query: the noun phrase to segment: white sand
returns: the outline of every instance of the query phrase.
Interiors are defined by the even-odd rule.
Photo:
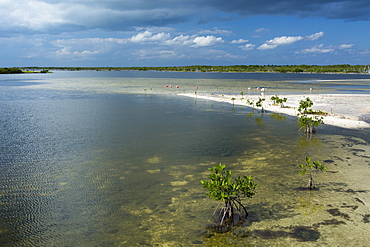
[[[278,95],[279,98],[287,97],[287,102],[284,104],[285,108],[281,108],[280,105],[273,105],[273,101],[269,99],[274,95],[243,95],[243,101],[241,95],[224,95],[219,94],[215,95],[197,93],[197,95],[193,94],[179,94],[184,96],[229,103],[233,104],[231,98],[237,98],[234,101],[234,105],[239,105],[248,106],[246,102],[247,99],[252,100],[255,102],[260,98],[265,98],[263,105],[265,110],[289,115],[293,116],[297,116],[298,110],[297,112],[300,100],[305,100],[308,96],[313,102],[313,110],[321,110],[329,114],[323,118],[324,124],[326,124],[346,128],[370,128],[370,124],[365,122],[362,116],[370,113],[370,95],[366,94],[313,94],[313,93],[301,95]]]

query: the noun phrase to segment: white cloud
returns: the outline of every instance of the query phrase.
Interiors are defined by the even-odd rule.
[[[301,40],[304,39],[302,36],[280,36],[282,37],[277,37],[273,39],[267,41],[259,47],[256,49],[263,50],[274,49],[282,45],[289,45]]]
[[[354,46],[356,45],[354,44],[341,44],[341,46],[340,44],[338,48],[341,49],[349,49],[353,47]]]
[[[181,35],[169,40],[164,41],[164,44],[173,46],[176,45],[184,46],[199,47],[212,46],[218,43],[222,43],[224,42],[222,38],[220,37],[210,36],[206,36],[186,35]]]
[[[265,28],[259,28],[254,31],[255,32],[257,33],[269,31],[269,29]]]
[[[153,35],[153,33],[148,31],[145,31],[131,37],[130,41],[136,43],[150,42],[154,42],[163,41],[169,38],[170,38],[170,34],[166,33],[160,33]]]
[[[225,35],[231,35],[232,33],[231,31],[227,30],[222,30],[215,28],[211,30],[203,30],[197,33],[200,34],[210,34]]]
[[[180,35],[170,40],[166,40],[164,43],[164,44],[169,45],[184,45],[188,46],[193,45],[193,39],[197,36],[193,35],[194,36],[186,35]]]
[[[264,43],[266,44],[263,44],[256,49],[263,50],[265,50],[274,49],[278,47],[278,45],[274,45],[268,44]]]
[[[316,53],[327,53],[332,52],[336,49],[332,48],[324,48],[324,45],[322,44],[318,45],[317,45],[311,48],[309,48],[302,50],[298,52],[295,52],[299,54]]]
[[[88,50],[76,51],[78,50],[73,50],[72,47],[63,47],[63,48],[55,52],[55,55],[60,56],[62,56],[85,57],[101,53],[102,52],[98,50],[92,51]]]
[[[280,37],[277,37],[273,39],[266,42],[267,44],[274,45],[279,45],[277,46],[284,45],[288,45],[294,43],[303,39],[303,37],[299,36],[284,36]]]
[[[324,32],[319,32],[314,34],[303,37],[304,36],[285,36],[277,37],[273,39],[265,41],[264,44],[263,43],[260,47],[256,48],[260,50],[265,50],[274,49],[278,47],[279,46],[286,45],[290,45],[294,43],[299,41],[304,40],[314,41],[319,39],[324,36]]]
[[[0,27],[4,29],[11,28],[18,28],[29,29],[38,31],[43,30],[48,27],[68,23],[68,20],[63,19],[63,13],[62,8],[59,8],[60,5],[50,4],[45,2],[39,1],[22,1],[16,0],[10,1],[2,0],[0,3]]]
[[[237,40],[233,40],[229,43],[234,44],[240,44],[249,42],[249,40],[241,39]]]
[[[255,45],[251,44],[246,44],[242,46],[239,46],[239,48],[241,48],[243,50],[253,50],[255,47]]]
[[[319,39],[323,37],[324,36],[324,32],[320,32],[310,35],[306,36],[305,39],[312,41],[318,40]]]
[[[58,57],[66,57],[83,58],[99,54],[105,54],[110,51],[114,49],[118,45],[126,44],[128,39],[106,38],[85,38],[81,39],[63,39],[55,40],[50,43],[60,49],[53,53]]]
[[[94,38],[72,39],[58,39],[50,43],[59,49],[53,53],[59,57],[71,57],[75,58],[79,57],[81,58],[98,54],[107,54],[113,50],[122,49],[120,45],[128,45],[124,47],[130,48],[130,44],[138,44],[148,46],[148,44],[160,46],[161,45],[165,45],[177,47],[181,46],[192,47],[206,47],[215,45],[215,44],[224,42],[221,37],[209,36],[181,35],[171,39],[170,33],[153,33],[149,31],[142,31],[128,38]],[[162,58],[176,57],[177,56],[175,52],[170,50],[164,50],[158,51],[155,46],[153,47],[147,48],[140,51],[140,57],[152,57],[156,56]]]
[[[214,45],[218,43],[222,43],[223,42],[222,38],[213,36],[202,36],[194,38],[193,42],[196,43],[192,46],[195,47],[199,47],[210,46]]]

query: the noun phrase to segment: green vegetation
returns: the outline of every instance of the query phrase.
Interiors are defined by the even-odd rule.
[[[0,68],[0,74],[19,74],[24,72],[21,69],[17,68]]]
[[[247,211],[241,200],[242,197],[252,198],[255,194],[256,183],[252,182],[252,177],[246,176],[236,178],[232,178],[232,171],[225,171],[226,165],[220,164],[208,169],[212,173],[207,177],[210,179],[201,181],[204,188],[208,189],[208,193],[206,195],[215,200],[220,202],[214,212],[213,217],[217,213],[219,206],[223,201],[224,205],[218,213],[218,218],[214,218],[217,225],[216,231],[225,232],[230,230],[233,226],[242,224],[248,215]],[[237,214],[234,212],[236,208]]]
[[[323,122],[323,117],[314,116],[310,117],[309,117],[306,115],[302,115],[298,120],[300,126],[301,126],[299,130],[304,130],[304,134],[305,133],[309,135],[314,134],[317,132],[316,127],[317,127],[325,122]]]
[[[274,105],[276,105],[280,104],[281,108],[284,108],[284,103],[287,102],[287,98],[280,98],[276,95],[277,96],[272,96],[270,99],[274,101]]]
[[[325,122],[323,122],[323,116],[319,117],[316,115],[326,115],[326,113],[322,111],[315,111],[309,108],[313,106],[313,104],[312,100],[308,97],[307,96],[306,100],[301,100],[299,105],[298,110],[299,111],[298,116],[300,116],[298,119],[299,125],[301,126],[299,130],[303,129],[305,134],[310,135],[316,133],[316,127],[317,127]],[[316,116],[308,116],[309,114],[314,115]]]
[[[300,101],[300,104],[298,110],[301,114],[308,114],[308,108],[313,106],[313,102],[308,96],[305,101],[303,100]]]
[[[319,171],[324,171],[326,170],[326,166],[325,165],[321,165],[319,161],[311,161],[310,157],[306,157],[306,163],[302,164],[299,165],[302,170],[299,173],[302,175],[307,175],[309,176],[309,180],[307,184],[307,188],[311,190],[314,188],[314,175]]]
[[[265,101],[265,98],[258,98],[260,99],[256,102],[256,106],[259,107],[261,107],[261,113],[263,113],[268,112],[264,109],[263,105],[263,101]]]
[[[249,105],[253,107],[254,109],[254,104],[255,104],[253,100],[246,99],[248,100],[246,101],[247,105]]]
[[[19,68],[14,67],[12,68],[0,68],[0,74],[14,74],[31,73],[50,73],[48,69],[43,69],[39,71],[35,71],[23,70]]]
[[[134,70],[147,71],[153,70],[156,71],[169,71],[192,72],[223,72],[246,73],[309,73],[370,73],[367,65],[355,65],[343,64],[341,65],[327,65],[323,66],[317,65],[242,65],[220,66],[195,65],[189,66],[179,66],[157,67],[35,67],[25,67],[20,69],[25,69],[40,70],[44,69],[51,70],[67,70],[74,71],[85,70],[108,71]]]

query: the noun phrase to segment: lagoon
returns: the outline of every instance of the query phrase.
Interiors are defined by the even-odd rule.
[[[192,93],[198,85],[198,94],[220,93],[237,95],[248,87],[266,87],[268,95],[308,92],[309,87],[320,93],[370,93],[369,75],[359,75],[227,73],[207,73],[116,71],[86,71],[72,72],[56,71],[50,74],[4,75],[0,77],[0,213],[0,245],[5,246],[232,246],[287,246],[360,245],[368,240],[370,192],[365,182],[370,174],[369,140],[370,129],[350,130],[324,125],[312,139],[299,135],[296,117],[270,113],[262,115],[245,106],[235,106],[225,103],[182,97],[178,93]],[[259,185],[255,198],[245,201],[250,215],[245,225],[223,235],[207,231],[216,202],[206,197],[199,181],[206,178],[209,166],[223,162],[236,175],[251,175]],[[307,179],[298,175],[298,164],[303,163],[306,155],[328,166],[328,171],[317,176],[317,190],[310,192],[303,189]]]

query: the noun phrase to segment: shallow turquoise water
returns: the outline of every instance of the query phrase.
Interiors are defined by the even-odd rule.
[[[213,74],[150,73],[137,73],[126,75],[106,72],[57,72],[49,75],[22,75],[2,77],[0,81],[0,137],[2,141],[0,145],[0,245],[5,246],[185,246],[250,245],[255,246],[294,245],[321,246],[335,243],[350,244],[354,241],[340,233],[346,230],[359,242],[367,240],[369,190],[362,181],[369,175],[369,130],[347,130],[326,126],[320,127],[320,134],[309,140],[297,133],[298,128],[296,118],[270,113],[262,115],[249,108],[177,96],[177,92],[191,92],[199,85],[199,93],[208,94],[212,92],[237,93],[245,87],[263,85],[273,94],[281,91],[304,92],[312,83],[296,75],[278,75],[276,82],[270,74],[267,81],[260,78],[243,79]],[[245,225],[228,234],[207,233],[206,225],[210,223],[213,210],[217,203],[206,197],[199,181],[207,176],[207,168],[219,162],[225,163],[237,175],[252,175],[259,185],[256,196],[246,202],[250,215]],[[318,175],[318,190],[310,194],[301,189],[306,183],[306,178],[299,176],[297,165],[304,161],[305,155],[328,165],[328,172]],[[315,82],[316,90],[331,92],[334,81],[322,83]],[[357,80],[351,90],[368,90],[367,81]],[[174,85],[170,89],[164,85]]]

